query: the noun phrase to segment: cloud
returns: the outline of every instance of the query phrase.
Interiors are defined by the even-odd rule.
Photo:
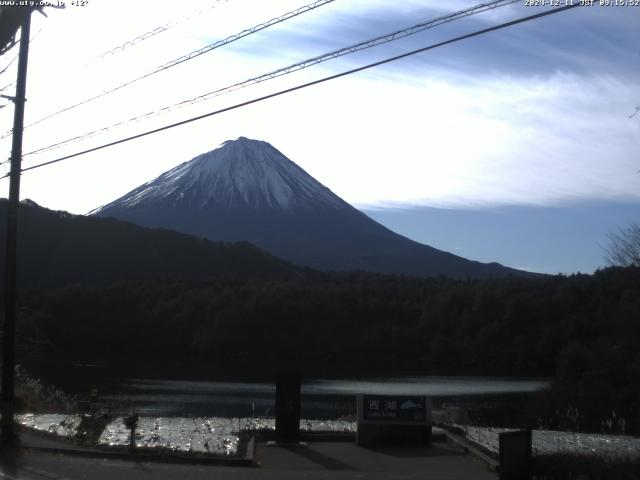
[[[605,75],[589,78],[560,73],[548,78],[515,79],[508,77],[495,77],[461,85],[431,79],[408,85],[400,81],[392,87],[381,81],[346,88],[340,115],[333,119],[334,140],[321,146],[323,160],[316,163],[319,177],[352,202],[361,205],[410,203],[417,204],[489,204],[522,203],[546,204],[580,198],[622,198],[639,196],[640,176],[636,175],[640,138],[640,124],[628,119],[627,110],[637,88]],[[330,117],[329,107],[315,112]],[[336,93],[339,86],[327,86]]]
[[[622,198],[638,196],[639,121],[627,117],[638,102],[637,86],[640,76],[635,39],[639,19],[624,8],[580,8],[446,47],[157,135],[25,174],[22,191],[44,205],[82,213],[107,202],[181,162],[240,135],[267,140],[347,200],[360,205],[417,204],[444,205],[475,205],[513,203],[545,204],[579,198]],[[475,4],[468,2],[442,2],[344,0],[336,2],[196,59],[25,131],[25,151],[171,104],[329,50]],[[107,49],[187,12],[168,2],[141,3],[125,11],[104,2],[52,14],[38,40],[33,44],[29,74],[27,121],[31,121],[64,106],[145,73],[171,59],[301,5],[301,1],[259,2],[259,8],[246,9],[255,2],[236,0],[86,69],[81,65]],[[226,106],[503,21],[535,12],[529,8],[512,6],[443,26],[395,43],[336,60],[214,100],[184,108],[118,129],[111,133],[38,157],[42,161]],[[11,109],[0,110],[0,126],[11,127]],[[7,155],[10,145],[6,139],[0,145]],[[195,10],[209,2],[201,2],[189,8]]]
[[[526,76],[552,74],[557,70],[586,74],[596,70],[636,78],[640,75],[636,67],[640,55],[633,40],[640,25],[637,16],[631,15],[632,7],[579,7],[572,10],[500,30],[468,42],[452,45],[411,60],[422,68],[427,64],[438,70],[460,71],[467,75],[492,75],[497,73]],[[253,57],[277,56],[286,51],[290,59],[304,59],[310,51],[315,55],[384,34],[476,5],[476,2],[401,2],[397,3],[352,1],[321,10],[311,16],[303,17],[232,46],[239,53]],[[436,27],[357,56],[347,57],[354,64],[421,47],[501,23],[541,12],[544,8],[523,6],[524,2],[496,9]]]

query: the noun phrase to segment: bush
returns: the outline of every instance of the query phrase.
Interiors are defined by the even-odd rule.
[[[66,394],[61,390],[52,386],[46,386],[38,379],[29,376],[24,369],[16,365],[15,409],[18,413],[27,412],[50,413],[76,413],[78,409],[77,401],[72,397]]]

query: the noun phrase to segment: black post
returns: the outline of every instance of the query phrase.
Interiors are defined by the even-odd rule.
[[[130,453],[133,454],[135,453],[135,445],[136,427],[136,423],[133,423],[131,427],[130,434]]]
[[[532,430],[517,430],[519,431],[504,432],[499,434],[499,450],[500,472],[500,480],[532,480]]]
[[[301,399],[301,372],[296,370],[282,370],[277,372],[276,393],[276,441],[282,443],[299,443],[300,435],[299,425],[300,421]]]
[[[140,417],[134,412],[131,416],[125,418],[124,421],[126,427],[130,429],[130,454],[134,454],[136,445],[135,440],[137,424]]]
[[[16,441],[14,419],[15,359],[16,299],[16,263],[18,214],[21,166],[22,146],[28,53],[29,46],[31,10],[27,9],[21,28],[21,33],[15,104],[11,162],[9,199],[7,209],[6,250],[5,261],[4,294],[4,309],[2,383],[2,393],[0,401],[0,409],[2,416],[2,445],[14,445]]]

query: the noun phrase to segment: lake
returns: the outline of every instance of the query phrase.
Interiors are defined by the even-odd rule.
[[[154,375],[143,375],[147,372],[135,368],[125,369],[108,367],[101,365],[75,363],[66,365],[43,364],[27,366],[28,370],[46,383],[50,383],[72,394],[87,397],[92,387],[98,388],[99,406],[113,414],[124,414],[134,410],[142,415],[246,417],[274,416],[275,386],[273,380],[235,381],[223,375],[217,379],[210,376],[205,379],[192,370],[177,372],[154,370]],[[393,377],[346,379],[326,379],[304,378],[302,389],[302,413],[304,418],[336,418],[355,413],[354,396],[360,394],[405,394],[428,395],[438,399],[454,399],[463,397],[533,392],[547,385],[546,380],[475,377],[428,376]]]

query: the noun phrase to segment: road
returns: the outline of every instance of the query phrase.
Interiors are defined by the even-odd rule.
[[[470,456],[462,454],[443,445],[437,445],[429,449],[401,450],[374,450],[359,448],[349,443],[316,442],[307,447],[291,448],[268,447],[263,443],[256,445],[256,460],[260,463],[259,467],[216,466],[108,459],[97,456],[78,456],[66,454],[24,450],[17,453],[5,453],[0,460],[0,480],[76,480],[85,479],[98,480],[169,479],[173,480],[226,479],[236,480],[267,479],[375,479],[468,480],[496,480],[497,476],[475,462]]]

